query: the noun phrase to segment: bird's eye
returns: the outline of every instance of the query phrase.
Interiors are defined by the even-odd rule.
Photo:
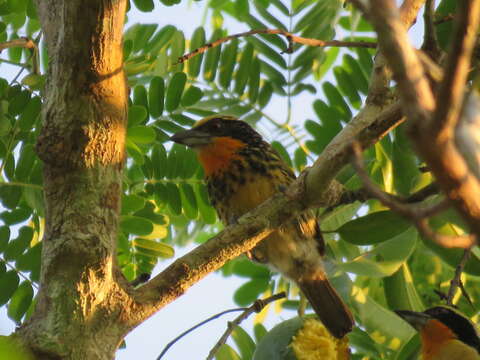
[[[217,130],[221,128],[222,126],[221,120],[220,119],[216,119],[213,121],[212,122],[210,126],[211,128]]]

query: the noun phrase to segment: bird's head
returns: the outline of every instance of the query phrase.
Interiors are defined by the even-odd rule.
[[[169,139],[177,143],[185,145],[195,150],[207,176],[225,168],[238,156],[238,152],[245,148],[258,146],[262,141],[262,137],[247,123],[230,116],[220,115],[215,115],[200,120],[189,130],[178,132]]]
[[[423,312],[419,312],[403,310],[399,310],[395,311],[399,316],[420,332],[422,339],[422,343],[430,341],[436,341],[452,339],[457,339],[474,348],[480,353],[480,341],[476,329],[469,319],[464,316],[457,311],[449,307],[443,306],[438,306],[428,309]]]

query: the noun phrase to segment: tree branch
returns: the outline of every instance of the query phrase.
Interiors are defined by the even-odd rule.
[[[384,51],[398,85],[400,97],[410,124],[410,134],[418,151],[424,158],[437,179],[439,184],[476,235],[480,235],[480,200],[470,194],[480,193],[480,183],[468,170],[464,160],[452,140],[462,100],[469,61],[478,26],[478,14],[480,10],[480,1],[476,0],[459,3],[459,12],[457,25],[447,63],[444,79],[440,85],[438,107],[435,109],[436,101],[413,49],[407,40],[406,29],[402,26],[394,1],[372,0],[369,16],[377,31],[380,48]]]
[[[376,48],[377,44],[373,42],[359,41],[342,41],[334,40],[326,41],[317,39],[300,37],[281,29],[257,29],[231,35],[206,44],[182,56],[178,59],[177,64],[182,63],[197,55],[205,52],[210,49],[230,40],[237,38],[250,36],[258,34],[268,34],[272,35],[279,34],[285,36],[289,43],[289,47],[283,52],[291,53],[293,50],[291,44],[296,43],[316,47],[353,47]]]

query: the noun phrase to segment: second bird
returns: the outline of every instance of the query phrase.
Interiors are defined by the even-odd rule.
[[[255,208],[281,189],[286,187],[295,180],[295,175],[270,144],[264,141],[259,133],[245,122],[228,116],[211,116],[196,123],[192,129],[176,133],[170,140],[190,147],[196,150],[200,162],[204,169],[209,197],[221,220],[225,225],[229,225],[244,214]],[[327,279],[321,259],[325,251],[325,245],[316,218],[312,212],[307,212],[287,223],[270,235],[249,252],[249,257],[258,262],[267,263],[284,275],[296,282],[311,304],[314,310],[324,324],[335,337],[340,338],[352,330],[353,324],[352,315],[338,294]]]

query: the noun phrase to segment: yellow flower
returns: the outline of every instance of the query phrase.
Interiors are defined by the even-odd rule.
[[[346,360],[350,358],[350,352],[348,346],[348,338],[336,339],[328,332],[322,323],[317,320],[312,318],[313,319],[306,319],[302,327],[293,338],[293,340],[290,346],[293,348],[297,360]]]

